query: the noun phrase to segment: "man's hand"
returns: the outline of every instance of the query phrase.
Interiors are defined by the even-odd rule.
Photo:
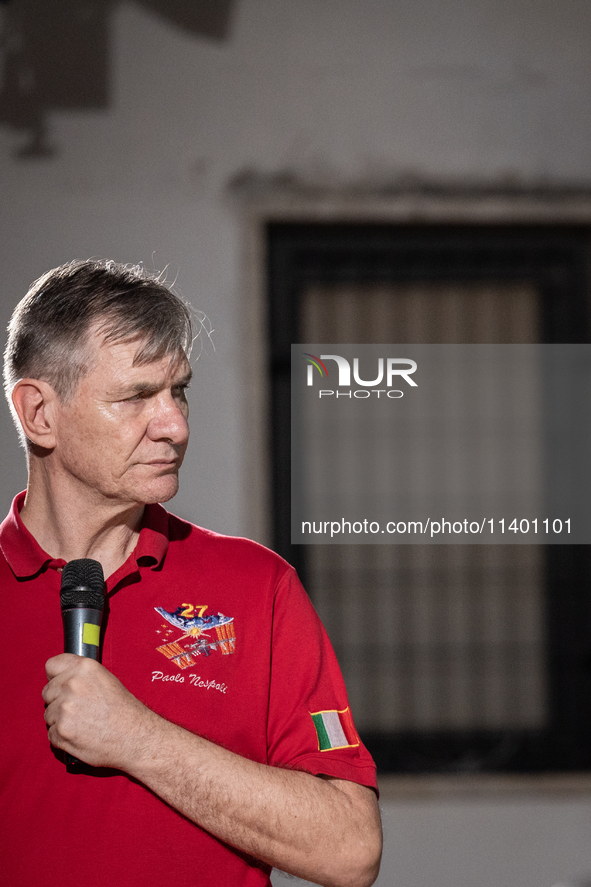
[[[45,716],[50,741],[56,747],[93,766],[100,766],[126,770],[130,759],[139,753],[138,742],[146,741],[154,729],[158,717],[131,694],[112,673],[94,660],[65,652],[50,659],[46,663],[47,684],[41,693],[46,704]]]

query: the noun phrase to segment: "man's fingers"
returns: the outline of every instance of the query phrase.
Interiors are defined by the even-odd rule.
[[[71,654],[61,654],[51,658],[46,663],[45,669],[48,682],[44,687],[41,694],[46,706],[50,705],[53,700],[57,697],[60,691],[60,681],[55,679],[70,667],[71,663]]]
[[[45,718],[48,723],[47,707],[66,692],[66,696],[76,684],[76,676],[82,676],[92,661],[73,654],[60,654],[46,661],[46,674],[48,678],[48,682],[44,687],[41,694],[46,707],[46,713]]]
[[[49,680],[41,693],[46,706],[45,719],[51,744],[94,766],[111,766],[118,767],[135,753],[135,743],[133,739],[138,723],[146,718],[147,709],[123,687],[119,680],[95,660],[70,654],[60,654],[46,662],[46,669]]]
[[[44,702],[46,706],[49,706],[53,700],[57,697],[59,691],[57,687],[51,682],[50,682],[44,686],[41,694]]]
[[[47,660],[45,667],[47,677],[49,681],[73,665],[78,660],[82,658],[70,653],[62,653]]]

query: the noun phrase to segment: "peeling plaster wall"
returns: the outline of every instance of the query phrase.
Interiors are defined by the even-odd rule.
[[[12,308],[34,279],[49,268],[72,258],[103,256],[168,268],[180,291],[208,314],[215,329],[216,352],[207,349],[198,365],[192,395],[192,445],[183,468],[183,488],[173,506],[181,515],[230,534],[246,532],[250,505],[243,481],[249,470],[243,444],[249,419],[244,410],[245,322],[249,309],[243,274],[243,229],[239,209],[228,188],[245,170],[269,178],[285,172],[309,185],[348,189],[360,183],[376,188],[414,179],[463,183],[468,180],[491,185],[591,185],[591,4],[586,0],[371,0],[236,0],[228,40],[216,41],[189,34],[135,2],[112,3],[108,108],[104,110],[49,112],[47,138],[56,151],[49,158],[16,158],[24,133],[0,122],[0,255],[1,259],[0,322],[5,326]],[[13,494],[25,484],[24,462],[4,404],[0,418],[0,509],[6,512]],[[473,864],[439,878],[432,871],[416,882],[403,878],[392,843],[380,884],[469,887],[477,882]],[[545,826],[555,807],[541,803],[514,819],[514,831],[540,813],[547,856],[569,859],[562,833]],[[504,873],[479,884],[528,885],[534,881],[517,879],[524,863],[516,840],[507,853],[500,844]],[[433,805],[426,805],[425,830],[409,831],[407,841],[430,834],[440,820]],[[389,830],[397,816],[408,826],[410,813],[390,804]],[[457,832],[441,830],[435,842],[461,834],[461,822]]]

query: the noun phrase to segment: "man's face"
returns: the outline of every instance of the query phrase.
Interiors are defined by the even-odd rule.
[[[88,501],[122,503],[146,503],[164,502],[174,496],[178,488],[178,471],[183,460],[189,436],[187,403],[185,393],[192,373],[185,355],[168,356],[145,365],[133,366],[133,359],[142,343],[138,341],[107,344],[94,333],[88,341],[96,359],[91,370],[82,378],[74,395],[68,402],[57,404],[56,444],[53,454],[58,467]]]

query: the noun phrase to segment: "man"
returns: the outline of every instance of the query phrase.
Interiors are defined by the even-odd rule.
[[[175,495],[188,437],[186,389],[190,381],[191,318],[185,305],[159,281],[134,268],[92,261],[61,266],[37,281],[12,315],[5,358],[5,387],[27,453],[29,482],[0,529],[0,583],[5,604],[1,648],[4,704],[1,769],[3,878],[12,887],[41,883],[71,887],[190,884],[265,885],[272,866],[325,885],[369,885],[377,875],[382,844],[373,763],[356,736],[340,674],[327,638],[292,569],[276,555],[247,540],[218,536],[168,514],[159,504]],[[63,565],[80,557],[100,561],[106,578],[107,607],[102,642],[102,663],[64,653],[59,598]],[[80,772],[67,772],[64,752],[81,760]]]

